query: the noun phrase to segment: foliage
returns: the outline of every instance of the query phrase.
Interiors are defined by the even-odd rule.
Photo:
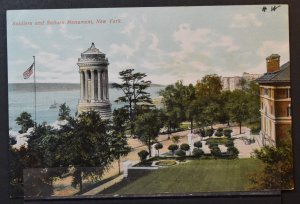
[[[126,156],[131,150],[131,149],[128,145],[126,136],[126,132],[128,120],[128,112],[127,110],[123,108],[118,108],[120,109],[116,109],[113,111],[112,128],[112,139],[111,143],[112,149],[110,150],[114,153],[113,154],[118,161],[118,165],[119,173],[121,172],[120,167],[120,159],[122,156]]]
[[[231,137],[232,129],[226,128],[227,129],[223,129],[225,130],[223,131],[225,136],[229,138]]]
[[[219,147],[217,146],[213,146],[211,149],[211,154],[216,157],[221,155],[221,152]]]
[[[176,164],[176,161],[174,160],[162,160],[158,162],[157,161],[156,165],[163,166],[171,166]]]
[[[198,148],[201,148],[202,146],[202,142],[200,141],[198,141],[194,143],[194,146]]]
[[[192,153],[193,155],[193,156],[197,157],[201,157],[204,153],[202,149],[196,148],[194,148]]]
[[[138,152],[138,156],[140,157],[141,162],[145,161],[148,155],[149,155],[148,151],[144,150],[142,150]]]
[[[190,147],[188,144],[184,143],[180,145],[180,149],[186,152],[187,151],[191,148]]]
[[[181,150],[183,149],[178,149],[175,154],[180,157],[185,157],[186,155],[185,151]]]
[[[218,131],[215,132],[215,136],[221,137],[222,135],[223,137],[223,131],[216,130]]]
[[[228,140],[225,145],[225,146],[229,147],[233,147],[234,145],[234,144],[233,140]]]
[[[65,104],[67,103],[64,103],[60,105],[59,109],[58,120],[67,120],[70,115],[71,109],[69,108],[70,107]]]
[[[227,150],[227,153],[231,155],[231,156],[229,157],[233,159],[238,158],[239,152],[237,148],[233,146],[229,146]]]
[[[171,137],[171,141],[174,143],[178,144],[180,140],[180,136],[179,135],[175,135]]]
[[[146,90],[150,87],[151,83],[151,81],[146,81],[143,79],[147,76],[145,73],[137,72],[135,74],[134,69],[127,69],[120,72],[119,71],[120,78],[122,81],[122,83],[113,83],[112,85],[114,88],[121,89],[124,95],[120,97],[115,101],[117,102],[121,102],[126,104],[124,107],[128,110],[129,114],[130,126],[131,133],[133,136],[134,132],[134,122],[139,111],[142,111],[144,106],[147,104],[151,105],[152,103],[152,99],[151,101],[150,95]]]
[[[158,152],[158,158],[159,156],[159,150],[163,148],[163,144],[162,143],[159,143],[155,144],[154,148],[155,146],[155,148]]]
[[[16,118],[16,122],[20,127],[21,125],[21,130],[19,130],[19,133],[26,133],[29,128],[34,127],[34,122],[31,118],[31,114],[26,112],[22,112],[19,117]]]
[[[172,151],[173,156],[174,154],[174,152],[179,148],[177,144],[171,144],[170,146],[169,144],[168,150]]]
[[[252,184],[249,188],[254,190],[269,189],[291,189],[294,187],[293,176],[293,161],[292,146],[292,142],[290,136],[284,140],[281,145],[277,147],[266,146],[259,150],[254,150],[255,157],[261,160],[265,164],[264,169],[260,172],[250,175],[249,178]]]
[[[246,121],[249,117],[249,107],[248,105],[249,101],[247,96],[246,96],[244,91],[240,90],[234,90],[231,95],[231,97],[228,104],[227,104],[230,115],[231,120],[238,123],[240,128],[240,135],[241,133],[242,123]]]
[[[136,121],[136,127],[135,131],[138,136],[138,139],[144,144],[148,146],[148,150],[150,155],[151,155],[151,146],[158,136],[160,128],[162,127],[159,113],[157,110],[153,110],[151,111],[143,114],[139,116],[138,117]]]
[[[206,129],[205,132],[205,136],[209,136],[209,137],[213,135],[214,131],[214,129],[210,128],[208,129]]]

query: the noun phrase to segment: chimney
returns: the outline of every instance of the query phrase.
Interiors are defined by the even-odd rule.
[[[279,71],[280,69],[280,55],[276,54],[274,54],[270,55],[270,56],[266,58],[267,66],[267,73],[276,72],[274,71]]]

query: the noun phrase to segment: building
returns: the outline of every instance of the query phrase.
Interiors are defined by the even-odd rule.
[[[222,83],[223,90],[225,91],[227,90],[232,91],[236,89],[241,89],[241,83],[242,77],[238,76],[234,76],[236,77],[222,77],[221,81]]]
[[[233,91],[237,89],[241,89],[242,88],[243,80],[247,83],[248,82],[253,81],[262,76],[260,75],[262,74],[250,74],[246,72],[244,72],[242,76],[226,77],[222,77],[221,81],[222,83],[223,90],[226,91],[226,90]]]
[[[290,91],[291,87],[290,82],[290,63],[288,62],[280,66],[280,56],[277,54],[273,54],[266,58],[267,73],[262,76],[256,80],[259,84],[260,90],[260,97],[261,105],[260,109],[261,115],[261,131],[260,135],[262,140],[263,145],[271,145],[275,146],[279,144],[282,140],[286,138],[289,134],[288,132],[291,126],[292,121],[291,112],[291,102]]]
[[[91,47],[81,54],[81,58],[78,59],[79,72],[80,76],[80,99],[78,105],[78,113],[80,114],[81,112],[93,110],[100,113],[101,118],[106,119],[111,118],[111,105],[109,99],[108,69],[109,62],[104,53],[101,52],[96,48],[94,43],[92,43]]]

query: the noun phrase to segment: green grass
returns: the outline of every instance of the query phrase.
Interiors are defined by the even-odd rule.
[[[222,137],[224,138],[208,138],[206,141],[209,143],[214,143],[221,144],[225,145],[229,140],[233,140],[226,137]]]
[[[257,159],[238,159],[236,160],[194,160],[187,163],[177,165],[162,169],[156,170],[147,175],[136,180],[126,185],[115,192],[112,193],[116,194],[141,194],[164,193],[181,193],[204,192],[242,191],[246,190],[249,183],[247,175],[261,169],[263,164]]]

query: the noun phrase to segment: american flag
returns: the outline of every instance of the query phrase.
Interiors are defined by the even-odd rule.
[[[33,71],[33,67],[34,63],[23,73],[23,78],[26,79],[27,79],[32,75]]]

